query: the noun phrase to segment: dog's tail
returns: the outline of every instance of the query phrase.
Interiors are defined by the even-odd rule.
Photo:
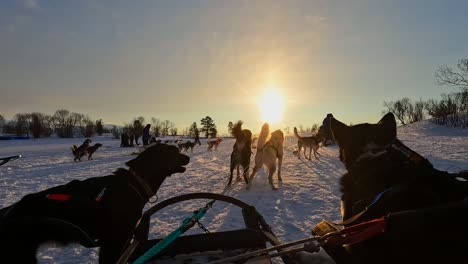
[[[295,126],[294,129],[294,134],[296,137],[300,139],[301,138],[298,134],[297,132],[297,128]]]
[[[263,149],[264,146],[267,140],[267,138],[269,134],[269,127],[268,123],[265,123],[262,127],[262,128],[257,141],[257,149],[259,150]]]

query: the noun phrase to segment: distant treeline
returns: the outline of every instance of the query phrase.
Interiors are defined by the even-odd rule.
[[[64,109],[61,109],[56,111],[53,115],[35,112],[31,113],[19,113],[14,116],[13,120],[6,122],[3,116],[0,114],[0,131],[7,134],[24,135],[30,135],[35,138],[44,137],[49,137],[55,133],[58,137],[65,138],[70,138],[76,136],[90,137],[96,134],[101,134],[111,132],[104,127],[101,119],[97,120],[93,120],[86,115],[69,111]]]
[[[468,127],[468,58],[460,59],[456,68],[445,65],[438,68],[435,73],[436,83],[441,86],[455,87],[458,90],[447,94],[443,93],[440,100],[430,99],[425,101],[421,99],[416,101],[406,98],[395,101],[384,102],[385,109],[381,112],[393,112],[402,125],[420,121],[430,117],[432,122],[442,125],[465,128]]]
[[[143,134],[143,127],[147,124],[142,116],[135,118],[130,122],[121,127],[113,126],[110,129],[105,127],[102,119],[94,120],[88,116],[80,113],[71,112],[65,109],[59,109],[52,115],[37,112],[29,113],[19,113],[14,116],[13,120],[7,121],[0,114],[0,133],[19,135],[28,135],[35,138],[55,136],[62,138],[83,137],[91,137],[96,134],[101,135],[104,133],[112,133],[115,138],[120,138],[122,133],[139,137]],[[191,126],[187,128],[183,131],[183,135],[191,137],[198,136],[201,132],[206,137],[216,137],[218,132],[214,121],[211,117],[207,116],[201,119],[201,128],[197,128],[197,123],[193,122]],[[151,126],[151,134],[156,137],[173,136],[178,135],[178,130],[173,122],[166,120],[162,121],[153,117],[149,123]]]

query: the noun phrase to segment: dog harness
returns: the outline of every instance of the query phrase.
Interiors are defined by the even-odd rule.
[[[129,185],[137,194],[143,202],[146,202],[150,198],[155,195],[155,193],[142,177],[136,172],[134,170],[130,169],[129,171],[133,177],[132,178],[136,180],[136,185],[131,181],[129,181]],[[143,195],[141,191],[138,190],[143,190]],[[143,196],[146,195],[146,198]]]
[[[276,157],[278,157],[278,155],[279,151],[277,147],[270,142],[272,141],[268,141],[261,150],[262,152],[262,153],[268,149],[268,148],[272,148],[275,152],[276,153]]]

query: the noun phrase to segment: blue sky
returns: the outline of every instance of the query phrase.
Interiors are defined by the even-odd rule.
[[[381,117],[383,102],[408,97],[412,99],[438,98],[442,92],[451,92],[450,88],[438,87],[434,82],[434,72],[441,64],[453,65],[468,54],[468,15],[468,1],[313,1],[228,1],[109,1],[87,0],[76,1],[56,0],[45,1],[37,0],[13,1],[0,1],[0,114],[11,119],[15,113],[40,112],[51,114],[62,107],[113,124],[127,123],[137,116],[172,120],[181,130],[208,115],[212,117],[220,130],[225,131],[229,121],[244,120],[246,129],[259,130],[263,121],[256,103],[265,89],[275,87],[285,98],[285,108],[282,121],[271,125],[280,128],[319,123],[328,112],[346,123],[375,122]]]

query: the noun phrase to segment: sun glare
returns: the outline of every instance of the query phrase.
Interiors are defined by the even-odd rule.
[[[264,92],[259,101],[259,107],[261,112],[262,120],[265,122],[270,122],[272,123],[282,121],[284,109],[284,98],[277,89],[269,88],[264,91]]]

